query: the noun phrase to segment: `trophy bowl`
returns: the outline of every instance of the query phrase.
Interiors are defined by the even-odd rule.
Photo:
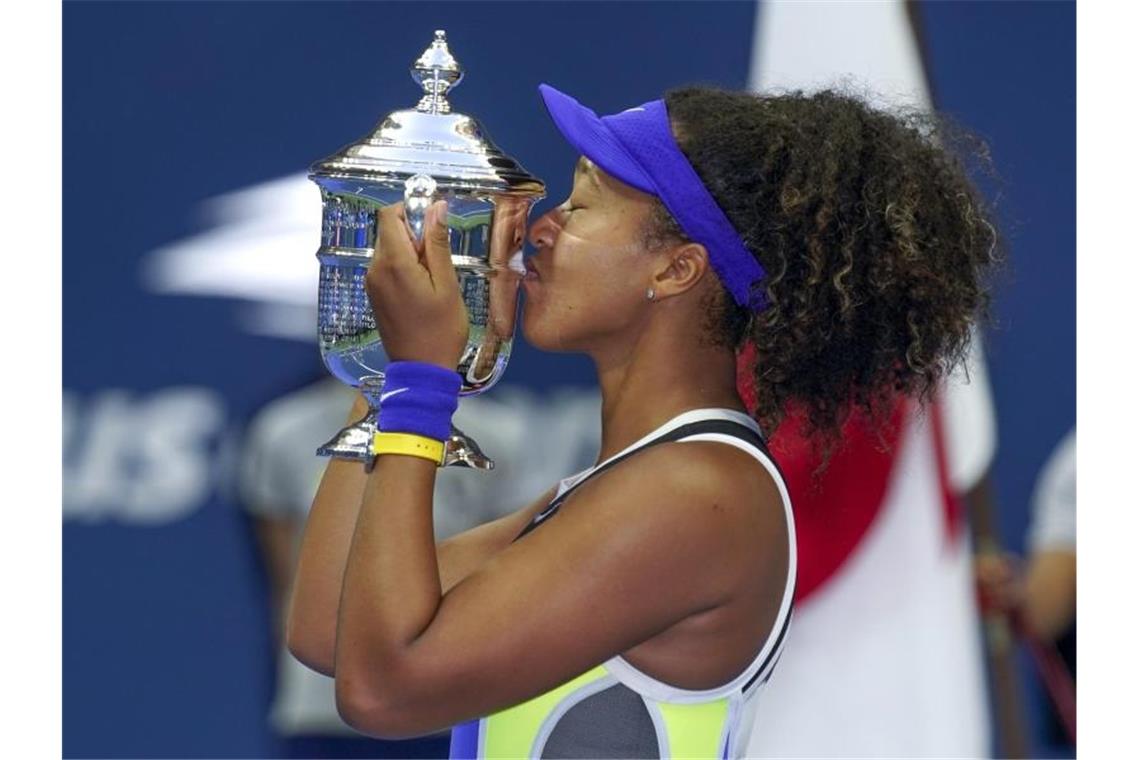
[[[469,319],[469,340],[456,370],[462,378],[461,395],[480,394],[494,385],[505,371],[513,343],[521,279],[526,274],[521,259],[528,215],[534,203],[545,195],[545,185],[496,147],[475,119],[452,111],[446,95],[464,76],[447,46],[445,31],[438,30],[431,45],[412,66],[412,76],[425,92],[415,108],[391,113],[369,135],[312,166],[309,176],[320,188],[322,200],[322,230],[319,250],[318,337],[322,359],[330,372],[343,383],[360,388],[371,406],[367,416],[347,427],[318,449],[318,455],[371,462],[370,442],[376,429],[378,398],[389,359],[377,332],[364,280],[376,241],[378,208],[403,201],[411,234],[422,238],[424,213],[434,201],[447,200],[449,245]],[[453,427],[443,464],[490,470],[494,465],[469,437]]]

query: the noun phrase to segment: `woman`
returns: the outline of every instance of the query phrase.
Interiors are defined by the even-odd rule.
[[[435,545],[431,519],[433,474],[460,382],[454,372],[468,327],[448,252],[443,203],[432,207],[422,248],[407,235],[399,207],[385,208],[368,284],[379,329],[391,358],[371,475],[351,463],[330,463],[306,527],[289,620],[289,647],[303,663],[336,678],[338,708],[349,723],[371,735],[402,738],[453,726],[453,757],[740,757],[747,743],[756,693],[771,674],[788,631],[796,565],[792,506],[756,420],[771,429],[788,403],[802,404],[816,437],[826,445],[853,404],[873,412],[897,391],[925,395],[960,358],[985,295],[981,280],[997,244],[982,203],[960,166],[916,117],[891,117],[842,94],[759,96],[692,87],[603,119],[545,84],[541,94],[559,130],[581,154],[568,200],[534,222],[522,325],[527,340],[544,350],[585,352],[596,363],[603,399],[599,465],[562,482],[514,514]],[[755,381],[756,408],[746,409],[737,391],[737,356],[746,347]]]

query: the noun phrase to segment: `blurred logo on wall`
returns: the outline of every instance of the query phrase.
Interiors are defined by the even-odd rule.
[[[64,519],[85,522],[116,521],[139,525],[159,525],[186,518],[207,501],[217,482],[219,449],[225,422],[225,405],[220,393],[204,387],[170,387],[147,395],[120,389],[105,389],[84,397],[69,391],[64,391]]]
[[[268,181],[216,197],[204,202],[200,211],[206,231],[155,250],[144,258],[141,274],[143,286],[154,293],[229,299],[241,303],[241,327],[251,334],[312,342],[316,341],[318,268],[316,253],[319,243],[321,208],[319,190],[302,173]]]
[[[236,435],[228,433],[224,394],[208,386],[183,386],[146,393],[108,387],[91,393],[64,392],[64,520],[93,523],[115,521],[136,525],[161,525],[184,519],[205,505],[227,472]],[[141,286],[153,293],[230,300],[239,303],[239,327],[248,334],[301,341],[315,341],[317,275],[316,248],[320,225],[320,194],[303,173],[262,183],[208,199],[198,210],[204,231],[156,249],[143,257],[140,274]]]

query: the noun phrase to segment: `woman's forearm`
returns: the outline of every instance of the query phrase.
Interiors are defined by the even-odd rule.
[[[337,614],[347,559],[368,476],[359,462],[331,459],[323,476],[305,525],[291,596],[288,603],[286,636],[289,649],[295,657],[310,668],[329,676],[334,675]],[[351,422],[365,415],[367,403],[359,396],[349,416]]]
[[[390,685],[404,653],[433,620],[443,596],[432,524],[432,503],[436,466],[430,461],[409,456],[389,455],[380,457],[367,485],[345,572],[344,592],[339,609],[336,654],[338,704],[343,710],[375,703],[378,686]]]

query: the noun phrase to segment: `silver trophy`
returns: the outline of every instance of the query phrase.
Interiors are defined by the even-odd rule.
[[[424,213],[435,200],[447,199],[450,248],[469,318],[469,339],[456,371],[462,376],[461,396],[483,393],[495,384],[505,371],[513,342],[521,278],[526,274],[521,260],[528,215],[533,204],[545,195],[545,184],[496,147],[475,119],[452,111],[447,97],[464,75],[448,48],[444,31],[437,30],[434,41],[411,67],[412,77],[424,92],[415,108],[389,113],[372,133],[311,166],[309,177],[320,187],[323,204],[318,305],[319,346],[324,364],[337,379],[361,390],[371,405],[366,417],[345,428],[317,450],[318,455],[370,462],[370,443],[377,424],[377,407],[388,358],[377,332],[364,281],[375,243],[376,213],[380,207],[402,201],[411,233],[422,238]],[[494,465],[468,436],[453,427],[443,463],[489,470]]]

